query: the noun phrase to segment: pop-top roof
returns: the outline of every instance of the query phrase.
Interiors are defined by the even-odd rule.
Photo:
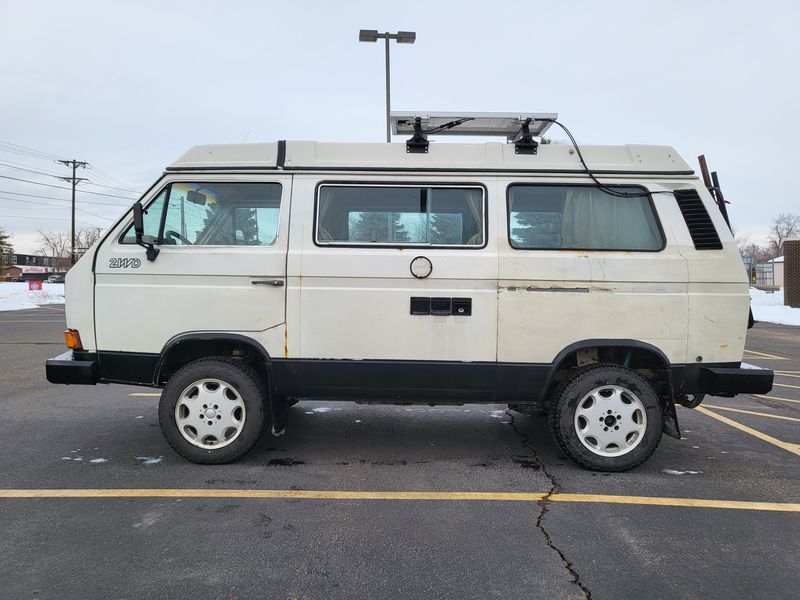
[[[324,143],[309,141],[294,141],[270,143],[202,145],[191,148],[168,167],[166,171],[240,171],[284,169],[288,171],[416,171],[551,172],[559,173],[586,172],[571,144],[540,144],[536,155],[517,154],[513,143],[447,143],[432,140],[427,154],[407,153],[405,139],[398,143]],[[581,151],[591,170],[598,174],[618,174],[633,173],[659,175],[693,175],[691,167],[670,146],[638,145],[621,145],[613,146],[581,145]]]

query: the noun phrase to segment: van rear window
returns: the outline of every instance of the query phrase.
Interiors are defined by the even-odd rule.
[[[508,192],[509,240],[512,247],[522,249],[624,250],[633,251],[658,251],[664,247],[664,240],[649,196],[619,197],[592,186],[544,185],[511,185]],[[630,193],[647,192],[643,188],[632,186],[607,186],[612,189]]]
[[[417,245],[481,247],[485,244],[485,212],[483,188],[477,187],[322,185],[319,190],[317,209],[316,242],[323,245],[364,245],[409,246]]]

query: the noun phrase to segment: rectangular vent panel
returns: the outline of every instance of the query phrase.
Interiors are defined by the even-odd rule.
[[[697,191],[693,189],[687,190],[675,190],[674,194],[693,241],[696,250],[719,250],[723,247],[715,227]]]

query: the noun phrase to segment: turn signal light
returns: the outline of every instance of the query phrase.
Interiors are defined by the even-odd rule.
[[[80,337],[78,330],[72,329],[67,329],[64,333],[66,344],[69,349],[78,350],[82,349],[82,345]]]

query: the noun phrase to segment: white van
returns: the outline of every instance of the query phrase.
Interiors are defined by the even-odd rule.
[[[417,131],[405,144],[292,142],[197,146],[187,151],[66,275],[68,352],[46,362],[49,382],[71,384],[119,383],[161,387],[160,426],[172,447],[185,458],[202,463],[229,463],[251,450],[267,421],[276,433],[284,430],[288,407],[299,398],[397,403],[504,403],[523,413],[547,412],[555,441],[572,460],[591,470],[622,471],[640,464],[654,452],[663,433],[679,438],[675,403],[696,406],[705,394],[768,393],[773,372],[742,364],[749,309],[748,280],[734,240],[711,195],[673,148],[662,146],[585,146],[538,142],[556,116],[485,115],[426,117],[421,119],[394,118],[395,131]],[[513,143],[429,144],[425,132],[440,129],[507,134]]]

